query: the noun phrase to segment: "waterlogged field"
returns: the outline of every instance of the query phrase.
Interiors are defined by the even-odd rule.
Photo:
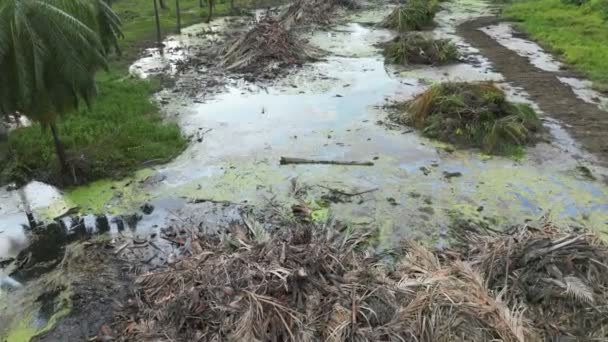
[[[97,214],[108,215],[109,243],[160,235],[160,229],[179,225],[196,226],[207,232],[242,218],[240,208],[249,206],[290,213],[294,204],[309,207],[313,221],[322,226],[340,221],[352,232],[375,232],[374,245],[379,251],[395,246],[401,238],[415,238],[427,246],[449,247],[453,230],[465,223],[498,230],[528,221],[549,220],[557,226],[591,228],[603,236],[608,232],[608,172],[596,158],[585,151],[569,134],[564,124],[551,118],[551,113],[542,112],[523,89],[507,82],[505,76],[493,70],[493,64],[457,34],[458,24],[496,12],[488,3],[471,0],[457,0],[441,3],[433,30],[424,34],[453,41],[458,51],[459,61],[446,65],[386,65],[380,44],[395,38],[396,32],[376,26],[393,8],[375,5],[340,17],[335,26],[300,33],[302,39],[325,52],[321,59],[297,68],[272,82],[252,82],[236,77],[223,77],[211,93],[208,75],[201,71],[181,74],[153,96],[173,135],[178,127],[189,140],[188,144],[165,146],[182,152],[166,164],[147,167],[123,179],[102,179],[82,186],[60,190],[40,182],[29,183],[21,192],[4,190],[0,191],[0,257],[13,257],[26,245],[29,237],[21,228],[24,197],[39,219],[49,220],[65,214],[64,221],[77,214],[85,215],[82,224],[93,230],[99,225]],[[430,88],[434,83],[494,81],[510,101],[526,103],[538,112],[547,136],[514,155],[489,155],[477,149],[464,149],[424,137],[411,127],[395,124],[389,117],[393,102],[410,100]],[[184,29],[185,35],[168,37],[165,55],[151,49],[131,66],[132,74],[147,78],[164,72],[176,76],[176,67],[197,44],[210,44],[230,21],[221,20]],[[42,306],[32,295],[44,283],[34,282],[21,289],[22,310],[15,312],[5,306],[5,312],[16,317],[10,328],[0,331],[16,341],[27,340],[66,313],[60,304],[43,322],[37,318]],[[538,46],[528,41],[514,43],[507,27],[494,26],[483,29],[500,43],[544,67],[552,68],[554,61]],[[281,157],[318,160],[367,162],[373,165],[280,165]],[[589,94],[589,84],[572,77],[580,94]],[[59,292],[53,303],[59,303],[72,289],[68,285]],[[138,219],[125,230],[123,219],[135,213]],[[163,146],[163,135],[146,138]],[[54,272],[43,281],[56,281]],[[163,249],[169,243],[156,240]]]

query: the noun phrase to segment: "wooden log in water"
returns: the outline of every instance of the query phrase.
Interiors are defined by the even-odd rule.
[[[351,161],[324,160],[305,159],[301,158],[280,157],[280,165],[297,164],[325,164],[336,165],[359,166],[372,166],[375,164],[371,162]]]

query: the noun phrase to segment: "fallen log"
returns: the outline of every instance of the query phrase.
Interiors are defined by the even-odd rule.
[[[350,197],[357,196],[368,193],[374,192],[379,190],[379,188],[374,188],[367,190],[351,193],[347,192],[337,189],[321,185],[316,185],[322,188],[338,194]]]
[[[280,159],[280,165],[297,164],[323,164],[338,165],[361,166],[372,166],[375,164],[371,162],[348,161],[326,160],[318,160],[298,158],[282,157]]]

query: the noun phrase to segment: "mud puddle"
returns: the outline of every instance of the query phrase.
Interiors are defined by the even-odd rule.
[[[500,83],[514,100],[531,101],[527,88],[511,84],[487,58],[456,33],[459,24],[493,12],[486,3],[469,0],[456,0],[442,5],[434,35],[455,40],[464,56],[462,62],[440,68],[428,67],[395,68],[386,66],[376,44],[392,39],[394,32],[373,27],[391,10],[382,6],[365,9],[347,17],[334,27],[305,35],[310,43],[329,52],[324,60],[296,69],[286,77],[267,83],[253,83],[219,74],[205,75],[206,65],[184,75],[176,72],[177,66],[197,44],[193,37],[205,37],[209,43],[223,30],[221,23],[195,26],[185,31],[186,36],[169,38],[164,56],[152,52],[132,66],[140,76],[165,72],[176,79],[176,85],[157,93],[156,98],[169,118],[176,121],[193,141],[188,149],[169,164],[140,171],[132,177],[119,181],[102,181],[61,193],[37,183],[27,198],[38,217],[50,219],[76,207],[84,214],[109,214],[109,230],[115,236],[144,238],[163,243],[159,236],[161,228],[189,223],[201,229],[216,229],[238,219],[243,206],[274,206],[284,209],[298,203],[320,207],[318,220],[340,220],[351,226],[380,228],[380,246],[389,246],[400,237],[418,238],[439,245],[444,245],[449,227],[460,219],[501,226],[513,224],[545,215],[559,225],[578,225],[608,232],[608,186],[601,180],[607,173],[546,110],[544,120],[553,135],[551,141],[529,148],[521,160],[493,157],[473,151],[462,151],[421,137],[410,129],[389,124],[383,106],[391,101],[411,98],[435,82],[492,80]],[[25,223],[20,198],[13,192],[4,192],[0,213],[0,256],[16,255],[21,248],[11,248],[8,240],[28,241],[19,224]],[[280,157],[334,160],[371,161],[373,166],[302,165],[279,165]],[[121,229],[113,218],[134,213],[141,216],[132,228]],[[140,207],[147,202],[155,209],[146,215]],[[96,217],[90,216],[85,220],[94,225]]]

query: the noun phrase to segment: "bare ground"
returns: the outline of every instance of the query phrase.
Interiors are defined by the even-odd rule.
[[[543,112],[564,123],[567,131],[581,144],[583,148],[597,157],[600,164],[604,166],[608,166],[608,145],[605,138],[608,127],[608,113],[599,109],[596,105],[588,103],[577,97],[571,87],[561,82],[557,76],[572,76],[572,72],[551,72],[542,70],[532,65],[528,59],[503,46],[478,28],[496,24],[500,21],[498,17],[483,17],[478,19],[464,23],[458,27],[458,33],[472,46],[479,49],[481,53],[493,63],[495,69],[503,75],[507,81],[524,89]]]

